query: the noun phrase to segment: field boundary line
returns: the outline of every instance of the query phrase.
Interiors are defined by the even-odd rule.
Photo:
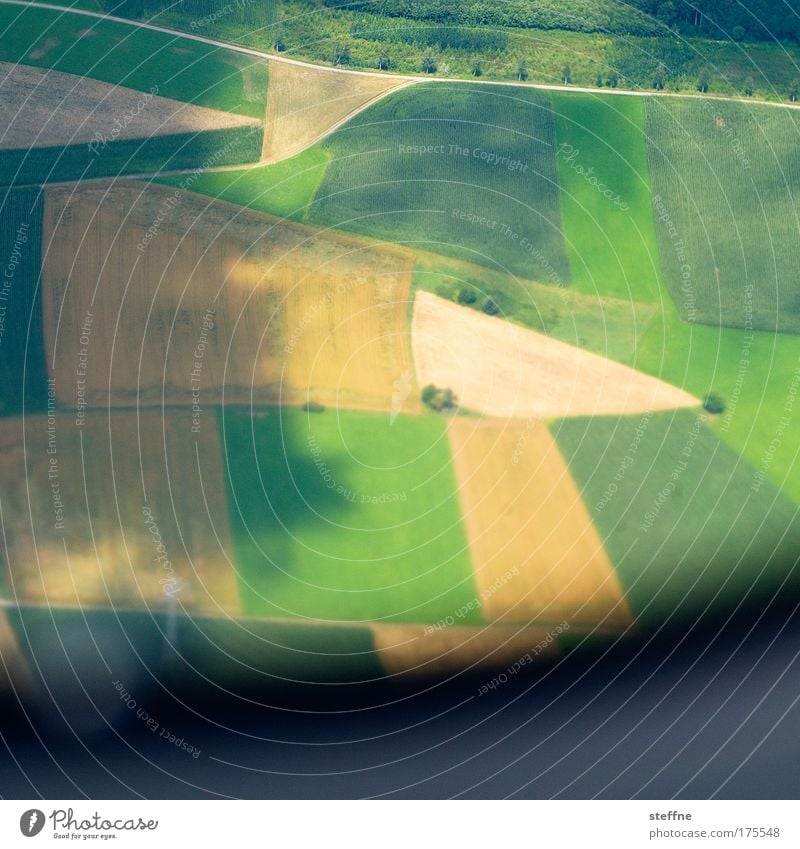
[[[424,80],[410,79],[408,81],[399,83],[386,91],[376,94],[366,102],[353,109],[349,113],[321,132],[301,148],[286,156],[273,156],[261,159],[256,163],[249,163],[245,166],[249,169],[261,166],[273,165],[299,155],[334,133],[352,119],[367,109],[389,96],[423,81]],[[326,70],[320,66],[312,66],[321,70]],[[264,145],[266,145],[266,133],[265,131]],[[227,165],[220,167],[227,169]]]

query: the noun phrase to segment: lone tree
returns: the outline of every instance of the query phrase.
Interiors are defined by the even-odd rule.
[[[484,313],[488,315],[493,316],[498,315],[501,311],[499,305],[491,297],[487,297],[484,301],[481,308]]]
[[[654,74],[653,83],[653,88],[660,91],[664,89],[666,78],[667,69],[664,63],[660,62],[658,65]]]
[[[750,97],[753,95],[755,84],[754,80],[752,76],[749,76],[745,78],[743,89],[745,96]]]
[[[566,85],[570,84],[572,81],[571,69],[569,65],[565,65],[562,70],[562,75],[563,83]]]
[[[602,74],[598,73],[596,77],[595,82],[596,87],[601,88],[603,87],[604,83],[604,82]]]
[[[458,400],[452,390],[448,388],[441,389],[431,383],[423,388],[421,395],[421,399],[424,404],[436,412],[445,412],[455,410],[458,405]]]
[[[437,65],[435,57],[429,52],[425,54],[422,60],[422,70],[427,74],[431,74],[436,73],[437,69]]]
[[[724,399],[716,393],[710,392],[705,397],[703,404],[704,409],[709,413],[717,415],[723,413],[726,407]]]
[[[607,80],[607,86],[610,88],[616,88],[618,84],[618,79],[619,81],[618,74],[614,71],[609,73]]]
[[[800,99],[800,79],[795,78],[790,85],[788,92],[789,101],[795,103]]]
[[[461,305],[471,305],[475,304],[477,300],[477,296],[474,290],[471,286],[458,288],[454,293],[454,300]]]
[[[381,53],[377,61],[377,66],[378,70],[388,70],[390,66],[391,62],[390,57],[385,53]]]
[[[332,55],[332,62],[334,66],[338,66],[349,63],[350,57],[350,48],[348,44],[342,43],[337,43],[334,47]]]
[[[482,65],[480,60],[476,59],[472,61],[471,68],[471,72],[473,77],[480,77],[482,74]]]
[[[285,41],[283,37],[282,33],[278,32],[273,41],[273,49],[277,52],[283,52],[286,48]]]
[[[528,73],[527,64],[524,59],[519,59],[517,67],[517,79],[520,81],[526,81],[528,78]]]
[[[697,90],[702,93],[708,92],[710,87],[711,77],[710,70],[706,67],[702,67],[699,72],[697,82]]]

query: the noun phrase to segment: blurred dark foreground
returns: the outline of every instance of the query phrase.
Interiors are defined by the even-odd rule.
[[[163,657],[163,644],[154,637],[149,658],[146,639],[137,641],[138,656],[108,655],[109,634],[94,635],[106,645],[103,672],[82,643],[82,657],[70,656],[69,647],[50,646],[50,669],[42,672],[53,686],[36,709],[21,709],[6,698],[0,726],[0,795],[5,798],[317,798],[388,797],[653,798],[797,798],[800,793],[800,661],[800,614],[786,605],[739,621],[638,642],[577,649],[559,662],[522,669],[487,691],[488,674],[463,675],[445,682],[334,684],[257,683],[246,676],[208,680],[199,662],[191,673],[184,659]]]

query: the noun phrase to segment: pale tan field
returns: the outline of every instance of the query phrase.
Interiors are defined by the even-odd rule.
[[[460,417],[451,420],[449,431],[460,500],[484,616],[494,621],[558,625],[565,622],[580,629],[599,628],[620,631],[632,623],[632,616],[615,572],[567,466],[549,430],[543,423],[475,419]]]
[[[281,62],[271,62],[269,71],[270,77],[262,158],[265,162],[276,162],[298,153],[331,132],[355,114],[390,93],[413,83],[351,74],[331,73],[327,70],[302,67]]]
[[[424,291],[416,293],[413,315],[412,337],[417,379],[420,385],[432,384],[453,389],[463,407],[492,416],[535,418],[622,414],[699,406],[700,402],[684,391],[601,356],[505,321],[456,304]]]
[[[489,626],[482,628],[457,626],[429,632],[425,626],[409,625],[374,625],[372,629],[375,646],[380,662],[388,675],[406,675],[440,677],[466,670],[500,670],[510,667],[524,658],[524,666],[533,661],[550,659],[560,656],[561,650],[556,639],[548,640],[547,628],[529,628],[517,629],[499,626]]]
[[[94,143],[98,153],[102,151],[103,142],[245,126],[257,127],[260,122],[251,118],[197,106],[62,72],[0,62],[0,115],[4,121],[0,136],[0,149],[12,149]]]
[[[324,232],[183,192],[161,187],[135,184],[108,188],[49,189],[46,198],[43,276],[44,324],[49,363],[60,401],[68,406],[188,403],[201,407],[221,403],[304,403],[310,400],[326,404],[378,410],[391,410],[394,383],[401,374],[412,373],[407,317],[412,257],[402,250],[375,247],[368,239]],[[86,397],[80,399],[75,379],[76,357],[86,349]],[[418,410],[418,391],[413,391],[401,411]],[[84,334],[88,316],[92,332]]]
[[[222,455],[214,420],[204,421],[199,433],[190,433],[191,412],[147,413],[88,414],[80,427],[74,414],[57,413],[5,420],[0,439],[0,496],[5,544],[3,556],[12,601],[30,604],[162,609],[174,605],[192,612],[236,614],[240,609],[236,576],[233,566]]]

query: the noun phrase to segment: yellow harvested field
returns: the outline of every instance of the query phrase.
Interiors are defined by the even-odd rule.
[[[491,317],[420,290],[416,295],[413,313],[412,340],[417,379],[420,385],[434,384],[454,391],[462,407],[491,416],[533,418],[626,414],[699,406],[700,402],[689,394],[664,382],[606,358],[495,317]]]
[[[258,120],[217,110],[200,107],[167,98],[66,73],[0,61],[0,88],[2,95],[3,114],[8,117],[0,142],[0,149],[26,149],[37,147],[89,144],[99,153],[109,143],[117,140],[177,134],[244,126],[259,127]]]
[[[395,382],[402,374],[413,373],[407,325],[412,258],[405,250],[377,247],[369,239],[325,232],[163,186],[115,185],[111,187],[52,188],[47,191],[44,219],[43,302],[46,349],[59,400],[69,407],[120,405],[191,404],[199,418],[210,404],[318,403],[372,410],[391,410]],[[411,393],[402,412],[418,410],[418,392]]]
[[[483,612],[487,620],[556,626],[565,622],[569,627],[622,631],[632,623],[632,616],[616,574],[566,464],[548,428],[543,423],[485,420],[460,417],[451,420],[449,434],[462,510]]]
[[[374,625],[372,629],[375,648],[380,662],[387,675],[408,675],[440,678],[446,675],[470,670],[483,672],[511,667],[517,662],[529,663],[528,658],[542,661],[558,657],[561,651],[557,641],[549,636],[546,628],[511,628],[499,626],[488,626],[483,628],[458,626],[433,630],[429,627],[419,625]]]
[[[199,433],[191,433],[191,412],[93,413],[83,417],[51,410],[48,414],[5,420],[0,439],[0,497],[5,545],[3,557],[12,602],[31,604],[161,610],[176,606],[191,612],[236,614],[240,609],[232,552],[221,448],[214,423],[205,421]]]
[[[281,62],[271,62],[270,67],[269,94],[267,104],[262,160],[272,163],[285,159],[300,152],[331,132],[358,112],[390,93],[415,83],[354,73],[339,73]]]

